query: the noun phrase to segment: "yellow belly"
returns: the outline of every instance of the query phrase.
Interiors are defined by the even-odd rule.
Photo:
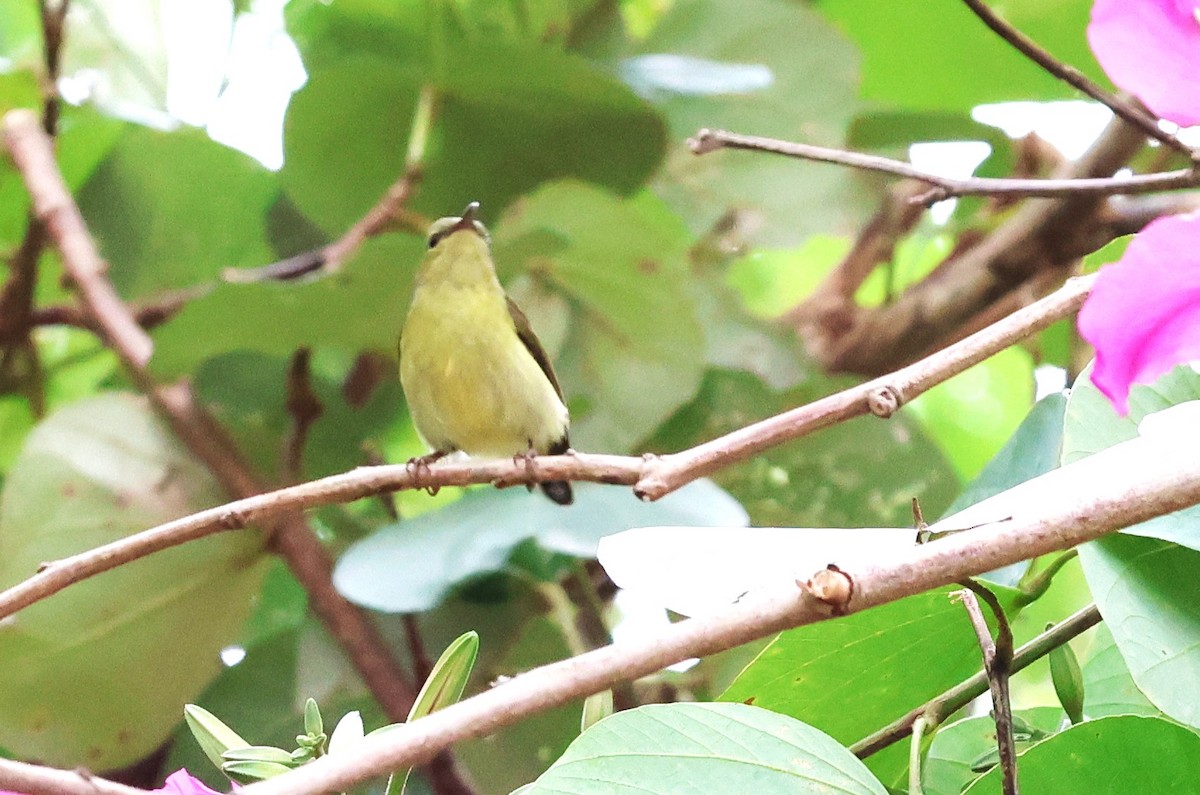
[[[461,450],[475,457],[504,457],[532,449],[543,453],[566,433],[568,412],[547,378],[515,332],[501,292],[498,296],[487,290],[442,287],[417,290],[400,341],[400,377],[415,427],[429,446],[437,450]]]

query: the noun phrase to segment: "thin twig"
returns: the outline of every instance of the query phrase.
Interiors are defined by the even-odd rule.
[[[923,715],[933,715],[939,723],[989,690],[986,672],[981,671],[947,691],[852,745],[849,749],[860,758],[865,758],[887,747],[909,735],[915,720]],[[1011,672],[1017,673],[1097,624],[1101,621],[1100,613],[1094,604],[1086,607],[1031,640],[1015,652]]]
[[[284,482],[291,484],[300,482],[303,478],[303,457],[309,430],[314,422],[323,414],[324,406],[312,388],[310,365],[311,351],[307,348],[300,348],[294,354],[289,365],[286,382],[286,409],[291,418],[291,423],[285,438],[281,456],[281,472]]]
[[[1052,179],[1017,179],[970,177],[960,179],[945,177],[921,170],[905,162],[884,157],[758,136],[746,135],[718,130],[701,129],[688,143],[694,154],[704,154],[725,148],[767,152],[806,160],[831,163],[863,170],[886,173],[927,183],[935,188],[912,198],[913,203],[929,205],[946,199],[963,196],[1009,196],[1050,198],[1087,195],[1098,196],[1146,193],[1200,187],[1200,172],[1190,169],[1115,177]]]
[[[926,729],[933,728],[929,725],[930,721],[924,716],[919,716],[913,723],[912,727],[909,754],[909,795],[923,795],[924,791],[921,782],[922,762],[923,758],[922,748],[925,738]]]
[[[960,582],[968,589],[961,592],[962,601],[978,638],[992,698],[1000,765],[1002,770],[1004,795],[1018,795],[1016,751],[1013,729],[1009,683],[1012,660],[1012,636],[1011,629],[999,601],[991,591],[968,578]],[[998,636],[994,641],[979,605],[979,599],[985,599],[998,621]]]
[[[962,0],[993,32],[1052,75],[1106,106],[1127,122],[1141,129],[1150,137],[1184,155],[1193,164],[1200,163],[1200,154],[1160,127],[1156,118],[1134,103],[1103,89],[1074,66],[1063,63],[1025,34],[1018,30],[997,14],[983,0]]]
[[[1092,276],[1072,280],[1052,295],[930,357],[891,374],[809,403],[670,456],[645,458],[574,453],[563,456],[538,456],[535,467],[508,459],[436,465],[426,471],[401,465],[368,467],[236,501],[163,524],[96,549],[54,562],[32,577],[0,594],[0,619],[77,582],[137,558],[217,532],[259,524],[285,513],[337,502],[346,502],[389,491],[485,483],[569,480],[631,485],[642,499],[657,499],[692,481],[769,449],[852,417],[871,413],[887,418],[905,402],[1029,334],[1039,330],[1076,310],[1091,289]]]
[[[403,614],[403,623],[407,642],[413,667],[415,682],[424,683],[429,677],[432,671],[433,663],[427,652],[421,633],[417,616],[413,614]]]
[[[853,582],[853,599],[831,606],[802,591],[779,586],[752,593],[719,614],[681,621],[664,628],[655,638],[620,643],[528,672],[490,690],[388,733],[367,738],[352,755],[326,756],[298,770],[247,787],[241,795],[311,795],[344,790],[387,771],[415,762],[462,739],[489,734],[528,716],[611,687],[616,681],[644,676],[687,658],[705,656],[785,629],[880,605],[1057,549],[1066,549],[1121,527],[1200,502],[1200,461],[1183,450],[1158,466],[1141,463],[1127,481],[1080,499],[1078,495],[1043,505],[1013,520],[968,530],[896,553],[884,564],[839,574]]]

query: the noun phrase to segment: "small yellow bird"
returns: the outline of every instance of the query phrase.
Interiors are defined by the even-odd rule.
[[[420,460],[429,463],[457,450],[478,458],[565,453],[569,448],[567,407],[548,357],[523,314],[502,288],[495,273],[488,230],[475,218],[480,204],[471,202],[460,217],[444,217],[430,225],[427,250],[417,275],[413,299],[399,341],[400,378],[415,428],[433,452]],[[554,502],[568,506],[574,497],[568,481],[542,482],[541,488]]]

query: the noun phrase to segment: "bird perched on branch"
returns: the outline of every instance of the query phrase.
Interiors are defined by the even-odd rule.
[[[417,461],[425,465],[457,450],[476,457],[502,457],[565,453],[569,448],[567,407],[548,357],[523,313],[502,289],[495,272],[487,229],[476,219],[479,203],[471,202],[460,217],[443,217],[430,225],[427,250],[417,275],[413,299],[399,341],[400,377],[414,426],[433,452]],[[555,502],[566,506],[573,501],[571,485],[564,480],[540,483],[542,490]]]

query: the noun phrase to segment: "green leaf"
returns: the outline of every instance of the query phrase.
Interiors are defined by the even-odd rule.
[[[1188,725],[1200,727],[1200,704],[1189,689],[1179,683],[1200,681],[1200,583],[1194,575],[1200,565],[1200,552],[1154,539],[1127,535],[1113,535],[1080,547],[1080,557],[1093,595],[1139,690],[1167,716]]]
[[[479,652],[479,635],[472,631],[463,634],[447,647],[434,665],[416,698],[408,716],[409,723],[460,700],[472,673]],[[385,791],[388,795],[403,793],[412,767],[407,767],[390,775]]]
[[[720,697],[721,701],[750,703],[805,721],[845,744],[857,741],[978,671],[982,665],[978,642],[961,604],[951,597],[949,589],[940,589],[837,619],[783,632],[756,657]],[[998,594],[1011,614],[1016,592],[997,587]],[[872,769],[880,772],[895,763],[872,760]]]
[[[1022,791],[1033,792],[1052,792],[1058,795],[1094,795],[1098,793],[1162,793],[1191,791],[1200,777],[1200,737],[1183,727],[1163,719],[1132,716],[1113,716],[1076,725],[1032,747],[1017,759]],[[971,795],[984,795],[1001,792],[1001,771],[996,767],[966,790]]]
[[[673,138],[681,142],[703,127],[779,137],[830,146],[841,146],[858,105],[855,92],[858,76],[858,52],[809,6],[773,0],[743,0],[734,4],[712,0],[678,0],[646,40],[619,65],[622,76],[665,115]],[[706,232],[730,209],[747,222],[748,234],[758,245],[796,245],[808,234],[852,226],[862,219],[867,204],[862,183],[835,166],[787,160],[755,152],[720,152],[697,157],[684,146],[674,146],[655,181],[655,188],[688,223],[694,233]]]
[[[262,539],[256,530],[220,533],[122,566],[29,607],[0,628],[0,743],[19,756],[65,766],[83,758],[100,770],[131,764],[159,746],[180,720],[180,705],[191,701],[219,671],[218,651],[236,638],[264,573]],[[222,502],[224,497],[208,471],[190,456],[142,398],[112,392],[84,400],[53,413],[35,428],[6,478],[0,500],[0,588],[22,581],[44,561],[56,560]]]
[[[222,758],[227,762],[253,761],[264,762],[271,762],[290,766],[292,759],[291,755],[288,751],[272,746],[246,746],[228,750],[222,754]]]
[[[208,710],[194,704],[187,704],[184,709],[185,722],[196,742],[214,765],[220,767],[225,760],[225,753],[232,749],[249,747],[249,743],[242,738]]]
[[[299,283],[221,284],[198,299],[190,301],[180,314],[154,332],[155,354],[150,366],[160,378],[176,377],[195,369],[201,361],[227,352],[250,351],[287,358],[299,347],[309,347],[315,343],[349,352],[363,350],[394,351],[405,311],[409,289],[424,248],[423,242],[410,235],[387,235],[368,240],[353,261],[335,276]]]
[[[1052,394],[1037,402],[1005,445],[952,503],[945,515],[951,515],[979,502],[1052,470],[1058,467],[1063,437],[1064,415],[1068,399],[1062,394]]]
[[[224,267],[262,265],[275,259],[265,237],[264,218],[278,191],[274,175],[247,156],[216,143],[201,130],[183,129],[167,133],[143,127],[130,127],[78,194],[79,205],[106,259],[113,264],[108,274],[124,297],[143,297],[164,290],[211,282]]]
[[[976,767],[980,758],[997,753],[996,724],[991,714],[959,720],[938,729],[926,756],[922,772],[922,783],[926,795],[960,795],[964,788],[982,774]],[[1014,711],[1014,723],[1033,728],[1040,734],[1039,739],[1058,730],[1062,723],[1063,712],[1054,706]],[[1029,744],[1018,741],[1018,751]]]
[[[645,706],[611,715],[578,738],[555,764],[525,791],[526,795],[574,794],[713,793],[753,792],[759,795],[836,793],[884,795],[886,790],[855,757],[822,732],[784,716],[746,705],[694,703]]]
[[[1096,630],[1088,655],[1082,666],[1082,672],[1086,695],[1085,712],[1088,717],[1095,718],[1124,714],[1159,716],[1161,712],[1149,702],[1137,687],[1107,625],[1102,623]]]
[[[635,445],[695,394],[704,370],[705,340],[688,287],[687,249],[691,241],[679,221],[660,201],[645,193],[626,200],[579,182],[561,182],[546,186],[519,201],[502,217],[496,233],[495,255],[502,276],[517,269],[549,283],[579,306],[571,321],[572,332],[557,365],[572,411],[572,439],[580,449],[626,450]],[[581,394],[587,401],[582,407],[575,398]]]
[[[1128,416],[1119,417],[1108,400],[1090,381],[1091,365],[1076,380],[1067,405],[1063,439],[1062,462],[1067,464],[1124,441],[1136,438],[1138,425],[1147,415],[1184,402],[1200,399],[1200,374],[1188,366],[1177,367],[1150,385],[1135,385],[1130,392]],[[1123,533],[1162,539],[1200,550],[1200,507],[1193,507],[1123,529]]]
[[[241,784],[248,784],[269,779],[287,772],[295,768],[289,757],[288,764],[273,761],[255,760],[244,761],[240,760],[227,762],[222,765],[222,771],[232,780]]]
[[[861,97],[884,105],[923,110],[956,110],[966,114],[977,104],[1022,100],[1075,99],[1079,95],[1063,82],[1050,75],[984,26],[963,3],[952,0],[933,0],[921,3],[896,3],[889,0],[820,0],[816,7],[859,47],[863,57]],[[1063,60],[1103,83],[1105,78],[1088,49],[1084,32],[1091,4],[1090,0],[1012,0],[992,6],[1009,22]],[[897,37],[902,37],[905,47],[896,47]],[[924,54],[919,58],[910,57],[914,51]]]
[[[311,737],[315,737],[323,733],[323,723],[318,704],[315,699],[309,698],[305,700],[304,711],[304,726],[306,734]]]
[[[614,714],[613,695],[612,689],[589,695],[585,701],[581,716],[580,731],[584,732],[600,721]]]
[[[969,480],[977,476],[1012,436],[1031,409],[1035,390],[1032,357],[1023,349],[1014,345],[919,395],[906,409],[919,418],[924,428],[938,444],[961,478]]]
[[[471,491],[460,500],[443,509],[391,525],[350,546],[337,563],[333,579],[339,591],[353,601],[376,610],[399,613],[418,613],[439,603],[456,583],[487,573],[503,570],[513,551],[524,539],[535,538],[543,547],[583,557],[593,556],[600,537],[634,526],[653,524],[702,525],[745,524],[745,514],[738,504],[709,481],[698,481],[654,503],[639,503],[627,489],[577,483],[574,504],[565,508],[521,489]]]

